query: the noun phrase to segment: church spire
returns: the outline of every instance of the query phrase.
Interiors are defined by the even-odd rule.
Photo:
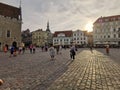
[[[47,27],[46,31],[50,32],[49,25],[49,20],[47,23]]]

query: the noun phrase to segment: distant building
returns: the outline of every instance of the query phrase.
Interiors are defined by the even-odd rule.
[[[47,25],[46,31],[44,31],[41,29],[36,30],[32,32],[32,44],[34,44],[38,46],[47,46],[45,45],[49,46],[51,43],[52,45],[52,40],[53,34],[52,34],[50,29],[49,28],[49,22],[48,20]]]
[[[116,16],[101,17],[97,19],[94,23],[93,31],[94,45],[99,46],[103,46],[107,44],[111,45],[112,46],[118,46],[119,45],[120,47],[120,15],[114,15]]]
[[[56,31],[53,35],[53,44],[54,46],[57,45],[70,46],[72,42],[73,33],[72,30],[68,30],[70,31]]]
[[[77,31],[73,31],[73,42],[78,46],[84,46],[88,44],[87,31],[75,30]]]
[[[22,30],[21,38],[22,36],[22,41],[25,45],[26,46],[30,46],[28,45],[32,44],[32,34],[28,28],[27,30],[23,31]]]
[[[21,43],[21,32],[22,18],[21,11],[21,7],[19,8],[12,6],[6,4],[0,3],[0,50],[3,50],[3,47],[4,45],[9,46],[13,44],[16,46],[19,46]]]
[[[44,46],[47,42],[47,37],[48,39],[47,32],[42,30],[43,29],[39,29],[32,32],[32,44],[36,45],[37,46]]]
[[[88,41],[87,39],[88,45],[89,46],[93,46],[93,32],[87,32],[87,37]]]

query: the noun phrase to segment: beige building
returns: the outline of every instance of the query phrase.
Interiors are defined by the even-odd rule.
[[[103,46],[107,44],[108,44],[112,46],[119,46],[120,44],[120,15],[117,15],[115,16],[101,17],[96,20],[93,25],[93,33],[94,45],[99,46]]]
[[[94,45],[93,44],[93,32],[87,32],[88,44],[90,46]]]
[[[21,24],[22,20],[21,13],[21,8],[19,8],[8,5],[1,3],[0,4],[0,50],[3,50],[3,46],[7,45],[8,46],[12,45],[13,44],[17,46],[19,46],[21,43],[21,26],[22,22]]]
[[[37,30],[32,32],[32,44],[36,45],[37,46],[41,46],[45,45],[46,42],[47,44],[47,37],[48,39],[47,32],[42,30],[43,29],[39,29]]]

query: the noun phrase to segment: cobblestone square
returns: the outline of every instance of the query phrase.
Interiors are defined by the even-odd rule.
[[[47,52],[42,52],[38,49],[36,53],[34,54],[30,54],[28,50],[25,54],[16,56],[18,57],[9,57],[9,53],[6,53],[0,52],[0,78],[4,80],[4,85],[0,86],[0,90],[120,90],[120,59],[119,57],[120,53],[120,49],[111,49],[110,51],[110,55],[105,54],[105,49],[94,49],[92,54],[89,49],[85,49],[81,48],[77,51],[76,59],[72,62],[69,55],[69,50],[63,50],[61,55],[56,55],[55,60],[50,61],[49,53]]]

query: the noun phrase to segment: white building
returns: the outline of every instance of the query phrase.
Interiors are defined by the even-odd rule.
[[[86,31],[77,30],[73,32],[73,41],[76,45],[81,46],[89,44],[88,43],[87,34],[86,36],[87,32],[88,31]]]
[[[56,45],[60,45],[67,46],[71,45],[73,32],[71,30],[69,31],[56,31],[53,36],[53,45],[55,46]]]
[[[101,17],[97,19],[94,23],[93,28],[93,33],[94,45],[99,46],[103,46],[107,44],[108,44],[112,46],[116,46],[120,45],[120,15],[117,15],[115,16]]]

